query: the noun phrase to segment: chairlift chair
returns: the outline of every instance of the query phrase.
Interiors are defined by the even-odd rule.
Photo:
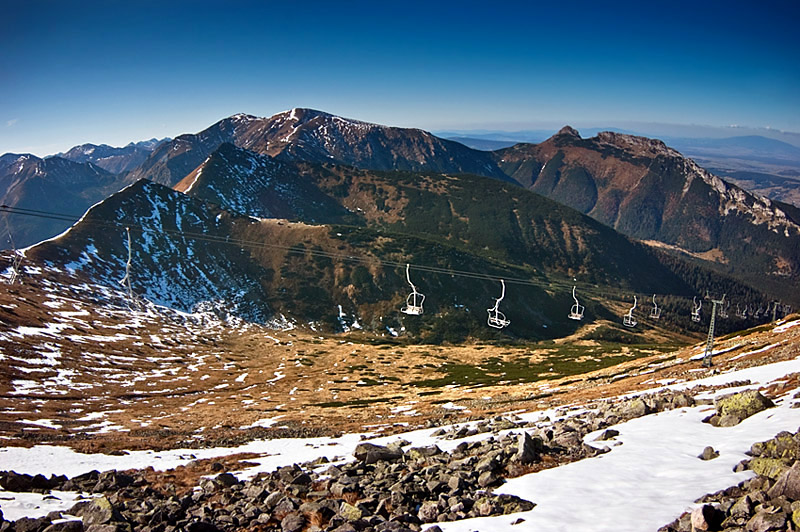
[[[702,300],[697,301],[696,297],[693,297],[693,304],[694,306],[691,313],[691,320],[694,322],[701,322],[701,316]]]
[[[499,311],[499,303],[503,300],[505,293],[505,287],[504,280],[501,279],[502,291],[500,297],[496,299],[494,306],[491,308],[487,309],[488,314],[487,323],[490,327],[501,329],[509,325],[511,321],[507,319],[503,313]]]
[[[723,306],[721,305],[718,313],[719,317],[724,319],[729,317],[728,308],[730,305],[730,301],[729,301]]]
[[[579,304],[578,300],[575,294],[576,288],[577,287],[573,286],[572,296],[575,302],[572,306],[570,312],[568,315],[568,319],[578,320],[582,320],[584,313],[585,307]]]
[[[636,326],[638,322],[633,316],[633,312],[637,305],[637,297],[638,296],[634,295],[634,304],[629,310],[623,317],[623,325],[627,327],[631,327],[631,328]]]
[[[407,281],[412,288],[412,292],[408,296],[405,305],[401,308],[401,312],[410,315],[423,315],[423,304],[425,296],[417,291],[415,285],[411,282],[410,275],[410,265],[407,263],[406,272]]]
[[[653,297],[653,307],[651,310],[649,318],[656,320],[660,319],[661,312],[661,308],[659,308],[656,302],[656,294],[654,294]]]

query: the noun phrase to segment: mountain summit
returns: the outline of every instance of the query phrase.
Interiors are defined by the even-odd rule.
[[[348,119],[315,110],[295,108],[263,119],[244,114],[238,114],[222,120],[197,134],[182,135],[156,149],[144,163],[126,178],[130,182],[145,178],[170,186],[175,185],[198,166],[223,143],[229,143],[256,153],[284,160],[315,162],[330,162],[375,170],[401,170],[448,173],[473,173],[507,181],[511,181],[497,166],[489,153],[471,149],[457,142],[442,139],[422,130],[385,126]]]

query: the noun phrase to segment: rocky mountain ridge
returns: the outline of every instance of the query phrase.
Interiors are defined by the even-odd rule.
[[[800,212],[791,206],[777,203],[745,191],[710,173],[658,140],[607,132],[585,140],[573,128],[565,128],[550,139],[538,145],[522,144],[496,152],[500,167],[526,187],[574,208],[631,237],[673,246],[715,264],[718,270],[754,280],[758,277],[795,282],[800,272]]]
[[[131,143],[123,147],[114,147],[104,144],[99,145],[88,143],[73,147],[66,152],[57,154],[53,156],[70,160],[74,162],[83,163],[90,162],[109,172],[117,174],[134,169],[144,162],[151,152],[161,144],[170,140],[169,138],[161,139],[154,138],[149,140]]]
[[[397,128],[347,119],[311,109],[292,109],[264,119],[240,113],[225,119],[196,134],[182,135],[156,149],[141,167],[127,175],[125,179],[130,182],[143,177],[172,187],[201,164],[203,160],[223,143],[229,143],[256,153],[267,155],[283,160],[315,162],[331,162],[378,170],[401,170],[463,173],[469,172],[504,180],[510,180],[496,166],[489,154],[468,148],[458,143],[441,139],[421,130]]]

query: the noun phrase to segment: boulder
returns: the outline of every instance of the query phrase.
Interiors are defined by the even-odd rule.
[[[339,509],[339,515],[345,519],[350,522],[354,522],[360,520],[363,514],[360,509],[348,503],[343,501]]]
[[[478,485],[482,488],[489,487],[500,483],[501,479],[494,471],[485,471],[478,477]]]
[[[639,397],[632,399],[623,405],[621,413],[625,418],[637,418],[652,413],[651,409],[643,399]]]
[[[755,472],[756,474],[764,476],[774,480],[778,478],[789,469],[789,465],[785,463],[785,461],[775,458],[757,457],[752,459],[748,463],[747,468]]]
[[[436,522],[439,515],[439,511],[438,504],[434,501],[426,501],[422,503],[418,512],[418,519],[424,523],[429,523]]]
[[[779,512],[771,513],[761,510],[747,522],[745,529],[748,532],[763,532],[782,531],[786,530],[786,516]]]
[[[185,528],[186,532],[221,532],[214,524],[204,521],[195,521],[188,524]]]
[[[227,473],[222,473],[215,477],[214,482],[219,485],[228,488],[239,483],[239,479],[232,474],[225,472]]]
[[[747,390],[742,392],[720,397],[715,400],[715,404],[717,412],[721,419],[720,425],[726,416],[731,416],[740,422],[750,416],[774,406],[773,402],[764,396],[757,390]]]
[[[23,517],[14,522],[14,532],[38,532],[43,530],[50,525],[50,520],[45,517],[35,518]]]
[[[748,495],[744,495],[737,500],[732,506],[729,511],[730,515],[735,518],[744,518],[748,519],[751,517],[753,509],[753,503]]]
[[[717,458],[720,454],[712,447],[707,445],[699,456],[698,454],[698,458],[705,461],[711,460]]]
[[[704,505],[694,509],[691,513],[691,525],[693,531],[707,531],[711,529],[714,513],[714,508],[710,505]]]
[[[290,513],[281,520],[281,530],[284,532],[300,532],[305,527],[306,521],[305,517],[301,514],[297,513]]]
[[[98,497],[93,499],[79,502],[66,512],[77,517],[81,517],[85,526],[106,524],[115,521],[124,521],[119,512],[114,508],[108,498],[104,497]]]
[[[356,459],[367,464],[372,464],[381,461],[391,461],[396,460],[403,456],[403,451],[398,448],[391,448],[368,443],[361,443],[356,446],[353,454]]]
[[[793,466],[778,477],[774,485],[769,489],[768,494],[772,500],[780,496],[784,496],[790,500],[796,500],[800,499],[800,462],[796,462]]]
[[[526,432],[524,432],[518,436],[516,452],[512,459],[523,464],[528,464],[533,462],[538,458],[538,454],[544,447],[541,439],[537,438],[533,438]]]
[[[409,449],[406,454],[410,460],[417,460],[427,458],[442,453],[441,449],[436,445],[436,444],[424,447],[414,447]]]
[[[606,441],[616,437],[620,434],[618,430],[612,429],[606,429],[593,441]]]
[[[32,488],[33,476],[26,474],[20,474],[13,471],[0,472],[0,487],[7,491],[22,492],[30,491]]]

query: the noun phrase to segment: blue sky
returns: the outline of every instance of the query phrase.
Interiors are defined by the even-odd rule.
[[[796,34],[800,19],[798,2],[547,2],[423,2],[149,2],[14,0],[4,3],[0,50],[0,152],[54,153],[84,142],[122,145],[130,141],[198,131],[220,119],[240,111],[265,117],[292,107],[310,107],[353,118],[392,125],[429,129],[525,129],[543,125],[610,126],[638,122],[724,126],[732,124],[800,131],[800,55]]]

